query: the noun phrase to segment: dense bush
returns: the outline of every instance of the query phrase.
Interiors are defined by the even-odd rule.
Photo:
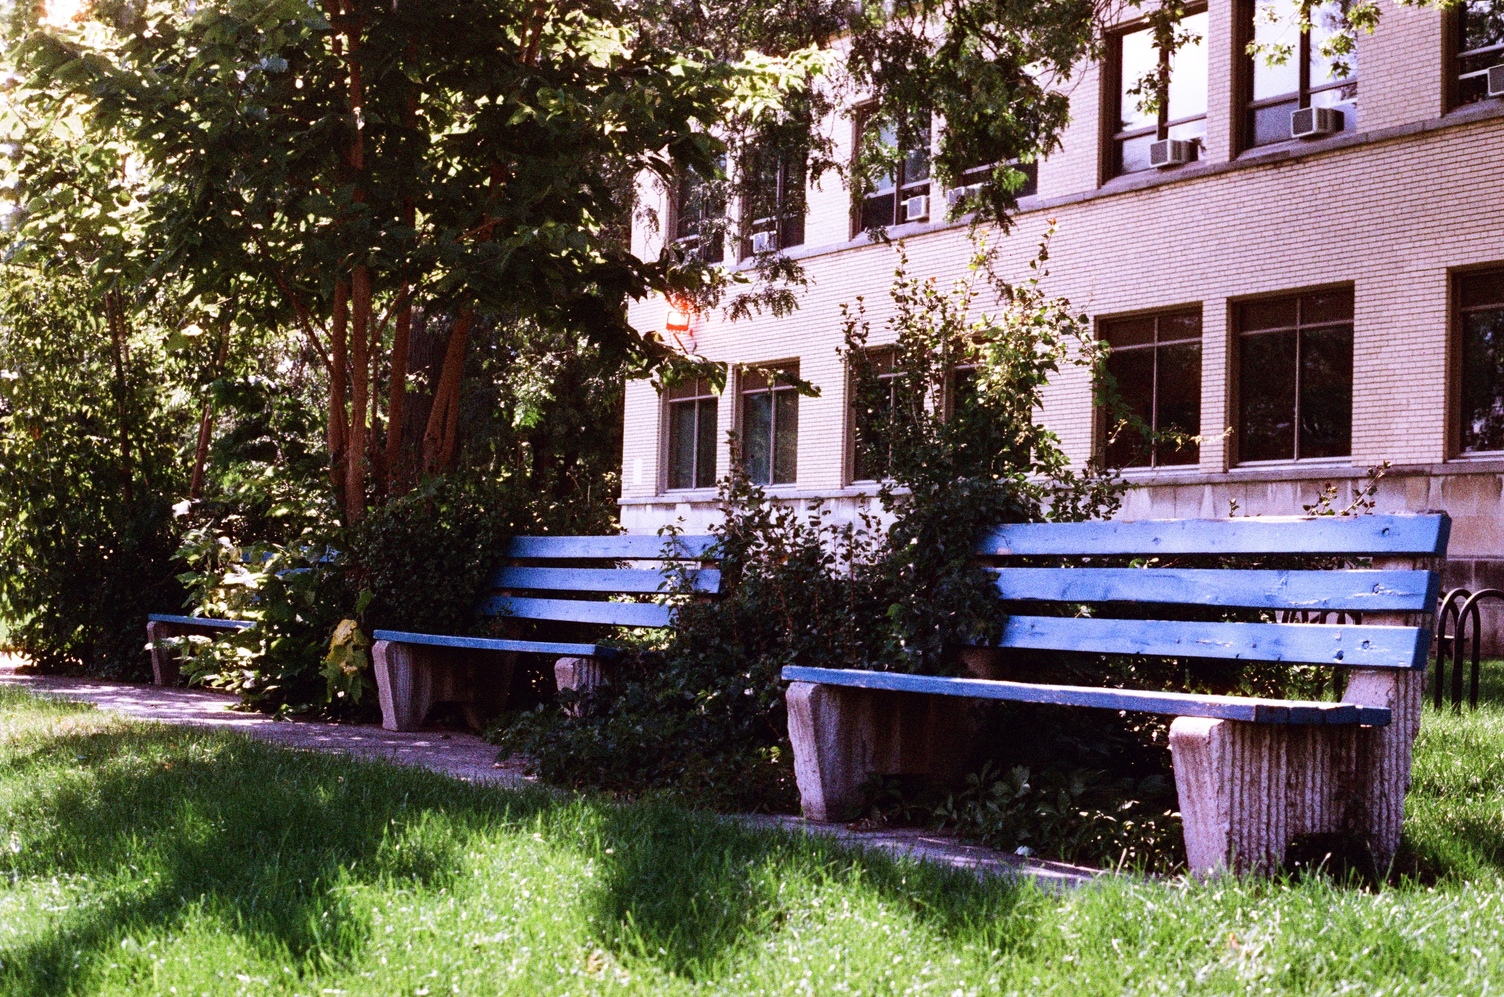
[[[185,486],[185,467],[178,446],[189,417],[173,395],[160,389],[168,357],[150,334],[114,342],[86,286],[61,276],[33,279],[14,268],[0,284],[0,562],[0,613],[10,621],[9,641],[40,667],[135,679],[150,674],[143,646],[146,614],[182,602],[172,557],[179,541],[170,498]]]
[[[971,277],[946,292],[899,269],[890,330],[900,381],[891,389],[869,357],[868,330],[858,310],[847,317],[847,356],[856,377],[858,405],[868,406],[866,445],[890,472],[879,496],[883,516],[841,528],[778,505],[736,471],[721,487],[724,522],[716,529],[725,595],[719,602],[686,604],[660,658],[638,658],[610,687],[572,710],[543,709],[501,728],[501,743],[536,758],[542,774],[552,781],[631,792],[670,789],[698,800],[751,808],[786,807],[795,800],[779,670],[786,664],[957,672],[959,644],[995,633],[1004,619],[987,574],[972,555],[981,530],[1000,522],[1103,515],[1115,506],[1112,480],[1070,468],[1054,437],[1031,421],[1041,386],[1064,363],[1096,364],[1083,321],[1041,290],[1039,271],[1021,286],[998,279],[990,251],[979,251]],[[977,370],[970,391],[953,392],[957,369]],[[990,291],[986,313],[974,306]]]

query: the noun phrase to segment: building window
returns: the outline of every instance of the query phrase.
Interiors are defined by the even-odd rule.
[[[954,211],[966,212],[977,209],[976,198],[984,188],[992,183],[996,167],[994,163],[966,168],[955,185],[947,194],[947,206]],[[1022,184],[1012,193],[1016,200],[1037,194],[1037,163],[1012,161],[1008,165],[1010,169],[1022,176]]]
[[[724,197],[715,184],[691,170],[685,170],[679,179],[672,206],[672,230],[675,243],[684,249],[685,253],[706,263],[722,263],[725,255],[724,245],[726,205]]]
[[[1111,346],[1106,369],[1116,383],[1122,404],[1152,432],[1148,439],[1132,425],[1121,428],[1108,443],[1105,456],[1110,466],[1123,468],[1186,465],[1199,463],[1199,445],[1192,438],[1200,434],[1202,333],[1200,310],[1105,321],[1101,324],[1101,337]]]
[[[1339,457],[1351,454],[1353,342],[1353,294],[1350,288],[1247,303],[1238,308],[1239,402],[1238,458],[1244,462]]]
[[[1460,448],[1464,453],[1504,451],[1504,268],[1484,272],[1461,275],[1455,279],[1456,324],[1460,337],[1459,363],[1461,378]]]
[[[896,368],[895,353],[892,349],[877,348],[867,351],[868,374],[876,376],[865,392],[856,377],[852,378],[851,433],[851,480],[857,482],[884,480],[890,476],[892,442],[890,438],[896,414],[901,413],[907,378]]]
[[[1208,16],[1204,11],[1187,15],[1176,29],[1182,43],[1172,52],[1158,45],[1153,27],[1145,27],[1114,36],[1112,64],[1116,77],[1114,111],[1112,175],[1120,175],[1150,169],[1150,145],[1164,139],[1204,141],[1206,130],[1208,67],[1206,42]]]
[[[1358,117],[1357,98],[1358,82],[1356,52],[1334,53],[1331,42],[1345,30],[1344,2],[1312,3],[1309,9],[1310,31],[1303,30],[1300,21],[1301,0],[1253,0],[1245,9],[1245,36],[1249,38],[1250,90],[1247,108],[1245,146],[1253,147],[1292,140],[1291,112],[1306,107],[1332,108],[1342,113],[1341,131],[1355,131]]]
[[[805,237],[807,150],[803,148],[781,149],[768,143],[752,146],[741,164],[746,192],[742,204],[745,233],[741,243],[740,257],[745,258],[761,251],[776,251],[802,245]]]
[[[748,371],[741,376],[741,438],[744,466],[752,483],[763,485],[790,484],[796,482],[799,398],[797,389],[778,378],[759,371]],[[797,371],[792,369],[787,372],[797,377]]]
[[[919,220],[929,215],[929,207],[924,203],[924,212],[912,212],[921,205],[911,199],[930,195],[931,119],[928,111],[914,114],[911,124],[914,138],[909,146],[900,149],[897,128],[879,115],[869,113],[860,120],[857,136],[858,162],[863,163],[879,158],[891,164],[870,181],[870,187],[863,195],[858,206],[856,224],[857,232]]]
[[[1456,103],[1460,105],[1487,99],[1487,75],[1490,68],[1504,63],[1504,0],[1466,0],[1457,6],[1455,13],[1456,31],[1454,42],[1456,49]]]
[[[718,400],[706,378],[696,378],[671,387],[666,391],[668,432],[667,487],[672,490],[714,487],[716,479],[716,463]]]

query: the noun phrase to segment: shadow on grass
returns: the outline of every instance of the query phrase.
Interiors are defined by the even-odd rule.
[[[71,908],[52,928],[0,953],[0,980],[6,993],[51,994],[70,991],[89,971],[91,963],[133,930],[159,932],[182,926],[189,914],[202,915],[241,935],[265,955],[308,969],[336,966],[355,954],[370,933],[366,915],[351,906],[341,885],[405,879],[429,887],[445,886],[459,869],[465,839],[469,832],[516,821],[546,803],[536,795],[488,793],[416,772],[271,749],[237,737],[198,738],[182,732],[139,731],[46,737],[37,749],[0,768],[0,779],[29,788],[12,800],[8,823],[22,832],[22,850],[0,854],[0,874],[15,878],[82,877],[95,895]]]
[[[722,819],[665,805],[621,805],[471,786],[425,772],[271,748],[239,737],[136,728],[122,732],[40,735],[0,768],[10,796],[6,824],[22,836],[20,852],[0,852],[0,873],[19,883],[61,876],[82,879],[87,896],[32,935],[0,951],[0,991],[28,996],[84,990],[95,968],[108,964],[132,932],[159,935],[206,922],[304,973],[337,970],[358,958],[371,936],[368,905],[351,902],[349,887],[402,881],[420,889],[449,888],[463,896],[465,852],[476,840],[541,827],[554,846],[583,850],[601,869],[587,911],[599,943],[623,956],[643,958],[668,972],[699,979],[716,974],[739,949],[779,929],[791,899],[787,883],[858,883],[942,933],[991,934],[1013,911],[1021,892],[961,874],[854,855],[822,840],[747,829]],[[1017,918],[998,940],[1019,938]]]

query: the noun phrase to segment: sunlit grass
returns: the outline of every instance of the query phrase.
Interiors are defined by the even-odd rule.
[[[663,806],[628,806],[474,786],[418,771],[275,749],[243,739],[141,725],[0,689],[0,994],[455,994],[710,993],[763,994],[1477,993],[1504,987],[1504,809],[1504,712],[1494,698],[1475,716],[1426,716],[1407,835],[1436,881],[1372,890],[1315,877],[1277,883],[1150,881],[1123,876],[1062,895],[849,853],[827,842],[741,828],[709,815]]]

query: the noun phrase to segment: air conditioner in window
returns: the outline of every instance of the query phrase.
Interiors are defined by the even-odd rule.
[[[1343,112],[1330,108],[1308,107],[1291,111],[1291,134],[1293,138],[1317,138],[1337,133],[1343,130],[1344,124]]]
[[[1149,151],[1150,165],[1160,169],[1178,166],[1196,161],[1198,154],[1198,143],[1194,140],[1184,140],[1166,139],[1151,143]]]
[[[929,214],[929,203],[930,199],[928,195],[916,195],[902,200],[903,220],[907,223],[927,218]]]
[[[778,242],[778,236],[776,231],[761,231],[751,234],[751,246],[753,254],[762,254],[776,251],[779,247]]]
[[[960,187],[949,189],[946,193],[947,207],[953,211],[959,208],[968,200],[973,200],[981,194],[984,184],[971,184]]]
[[[1489,68],[1487,76],[1487,92],[1490,97],[1504,97],[1504,63]]]

